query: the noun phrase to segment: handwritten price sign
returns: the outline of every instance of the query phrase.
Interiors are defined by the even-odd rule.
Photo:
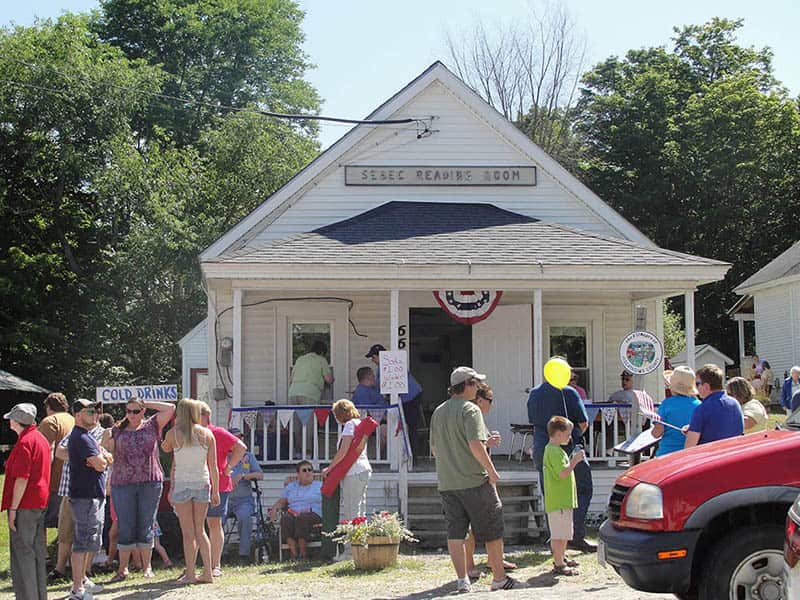
[[[380,373],[380,394],[390,394],[395,393],[400,394],[408,392],[408,375],[407,352],[403,350],[396,351],[383,351],[379,353]]]

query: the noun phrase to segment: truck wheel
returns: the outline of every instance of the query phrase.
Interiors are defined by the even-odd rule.
[[[703,566],[699,587],[699,600],[788,600],[783,579],[783,548],[784,534],[783,527],[772,525],[766,526],[750,526],[737,529],[716,543],[709,552],[711,559]]]

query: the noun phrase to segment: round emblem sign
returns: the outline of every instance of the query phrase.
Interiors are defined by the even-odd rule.
[[[645,375],[657,369],[663,358],[663,346],[661,340],[654,334],[648,331],[634,331],[624,337],[620,345],[619,356],[624,369],[635,375]]]

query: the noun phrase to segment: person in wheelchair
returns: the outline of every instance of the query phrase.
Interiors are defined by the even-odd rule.
[[[270,509],[270,516],[273,521],[278,521],[279,510],[286,509],[280,520],[282,542],[286,543],[293,559],[307,559],[307,543],[315,527],[321,526],[322,503],[321,482],[314,479],[315,475],[313,465],[308,461],[301,461],[296,465],[297,479],[288,483],[282,492],[280,497]]]
[[[248,448],[240,461],[233,469],[231,473],[233,489],[229,497],[229,512],[236,515],[239,538],[239,556],[240,562],[249,562],[251,546],[253,523],[252,517],[255,512],[255,506],[251,481],[263,480],[264,476],[257,459]],[[240,428],[230,428],[230,433],[243,440],[243,434]]]

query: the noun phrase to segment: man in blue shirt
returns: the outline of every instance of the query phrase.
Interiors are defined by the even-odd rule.
[[[742,435],[744,430],[744,419],[740,404],[736,399],[726,394],[723,389],[724,374],[721,368],[712,364],[707,364],[696,371],[696,387],[703,402],[694,411],[686,435],[685,448],[718,440]]]
[[[544,450],[549,441],[547,424],[553,416],[564,416],[574,423],[570,444],[564,449],[569,455],[575,446],[581,442],[581,437],[588,427],[588,417],[583,403],[576,390],[568,386],[559,390],[546,381],[531,390],[527,403],[529,422],[534,426],[533,441],[533,457],[538,471],[540,486],[543,481],[543,464]],[[597,547],[586,540],[585,518],[593,495],[593,485],[590,466],[584,459],[574,469],[578,499],[578,508],[573,511],[573,538],[567,547],[585,552],[595,552]]]
[[[239,560],[243,563],[249,562],[253,524],[252,517],[255,512],[255,506],[251,481],[263,480],[263,472],[256,458],[251,451],[247,450],[242,458],[233,469],[231,475],[233,489],[229,497],[229,511],[236,515],[239,538]],[[243,439],[243,432],[238,428],[231,428],[229,431],[240,439]]]
[[[352,401],[357,407],[361,405],[383,405],[387,404],[384,397],[375,386],[376,384],[376,377],[372,368],[368,367],[362,367],[358,369],[356,374],[358,383],[352,395]]]
[[[403,413],[407,427],[412,456],[417,456],[418,440],[418,427],[423,389],[413,376],[409,370],[408,374],[408,392],[398,395],[402,403]],[[365,356],[366,358],[370,358],[374,364],[379,366],[380,362],[379,357],[379,352],[387,350],[382,344],[374,344]],[[375,377],[375,388],[380,393],[380,372],[378,371]]]
[[[105,453],[90,432],[97,424],[99,410],[96,403],[83,399],[79,399],[74,402],[72,407],[75,419],[75,425],[69,437],[68,448],[70,472],[69,495],[75,526],[71,560],[73,584],[69,600],[83,600],[102,590],[102,586],[96,585],[86,578],[86,572],[91,563],[93,555],[99,551],[101,544],[104,515],[105,489],[105,471],[108,464]]]

